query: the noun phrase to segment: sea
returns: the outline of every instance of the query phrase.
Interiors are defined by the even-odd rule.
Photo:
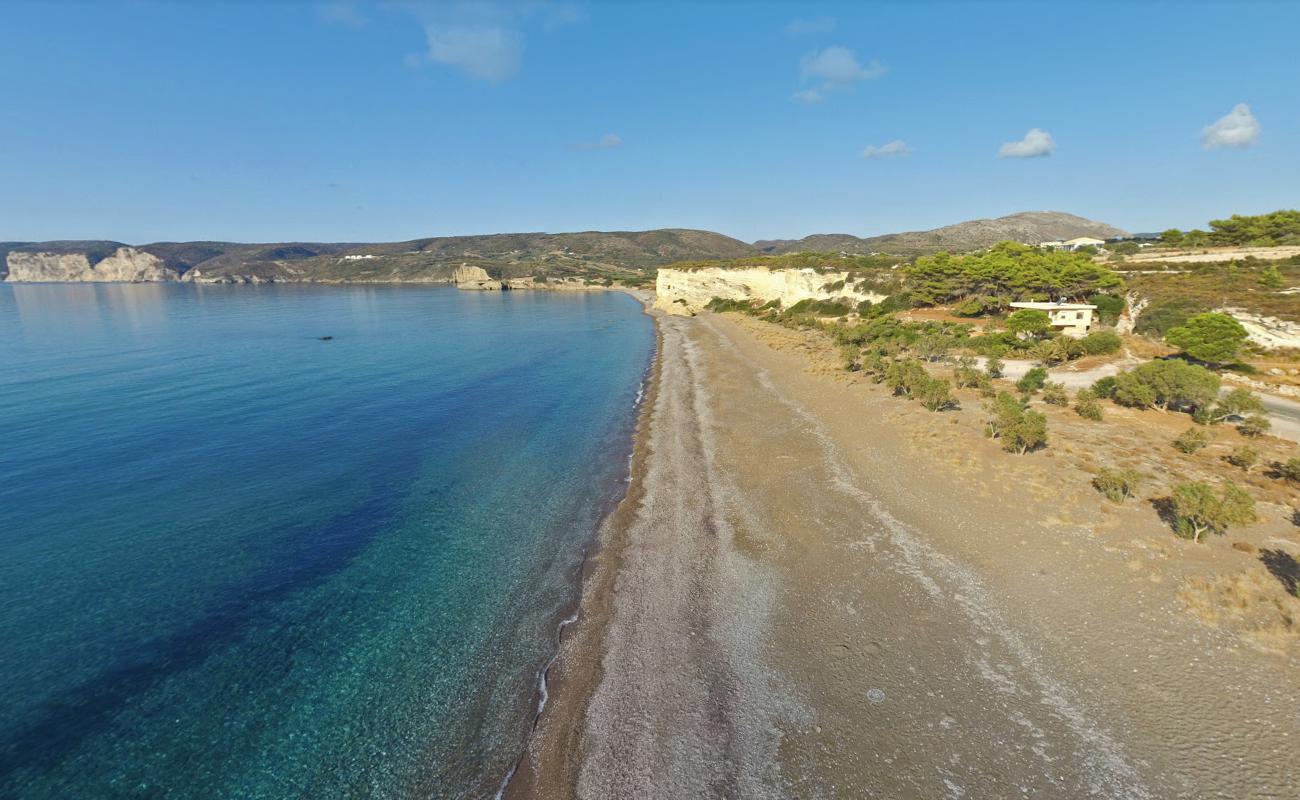
[[[653,328],[635,298],[616,292],[464,292],[441,286],[0,284],[0,798],[474,798],[495,796],[522,751],[539,703],[539,677],[556,651],[559,627],[574,612],[580,568],[601,520],[626,493],[637,406],[656,349]]]

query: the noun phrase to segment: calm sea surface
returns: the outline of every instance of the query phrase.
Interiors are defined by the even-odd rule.
[[[653,327],[633,299],[617,293],[470,293],[447,288],[0,284],[0,798],[378,798],[491,796],[518,753],[530,723],[536,674],[553,650],[556,624],[573,603],[575,572],[596,524],[624,491],[636,399],[654,347]]]

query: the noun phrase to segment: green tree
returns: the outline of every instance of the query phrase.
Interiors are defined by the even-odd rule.
[[[999,358],[992,356],[987,359],[985,366],[986,374],[991,378],[996,379],[1002,377],[1005,365]]]
[[[1092,295],[1088,298],[1087,302],[1096,306],[1099,320],[1104,324],[1112,325],[1117,322],[1127,304],[1124,299],[1114,295],[1101,293]]]
[[[1261,399],[1245,388],[1235,388],[1222,397],[1212,407],[1207,407],[1201,421],[1211,424],[1216,424],[1234,416],[1242,416],[1250,412],[1260,412],[1265,410]]]
[[[1036,309],[1019,309],[1008,316],[1006,323],[1009,330],[1021,337],[1030,338],[1040,338],[1051,331],[1050,316],[1044,311]]]
[[[1182,231],[1176,228],[1172,228],[1166,230],[1160,234],[1160,240],[1162,244],[1172,247],[1178,247],[1183,244],[1184,236]]]
[[[999,392],[988,405],[990,416],[986,430],[989,435],[1000,440],[1002,448],[1007,451],[1022,454],[1046,445],[1047,439],[1047,422],[1045,416],[1040,413],[1027,410],[1022,402],[1008,392]]]
[[[1224,484],[1220,492],[1216,493],[1211,486],[1200,481],[1175,485],[1170,501],[1170,506],[1175,522],[1175,532],[1198,543],[1200,536],[1207,532],[1222,534],[1231,526],[1251,523],[1256,520],[1253,497],[1232,482]]]
[[[951,393],[951,385],[947,380],[936,378],[929,378],[916,387],[916,395],[923,407],[931,411],[937,412],[953,407],[956,403]]]
[[[1016,388],[1022,392],[1029,394],[1035,393],[1043,387],[1048,376],[1047,370],[1041,367],[1034,367],[1027,371],[1024,376],[1017,381]]]
[[[1209,363],[1219,364],[1230,362],[1236,359],[1248,336],[1244,327],[1229,315],[1216,312],[1209,312],[1189,318],[1184,325],[1170,329],[1164,339],[1171,345],[1179,348],[1195,359]]]
[[[1217,375],[1203,367],[1174,359],[1144,363],[1133,369],[1114,376],[1113,397],[1118,404],[1136,407],[1149,407],[1164,410],[1191,410],[1208,405],[1216,399],[1221,382]]]
[[[1136,496],[1136,492],[1142,481],[1143,476],[1135,470],[1131,469],[1112,470],[1104,467],[1092,481],[1093,486],[1112,502],[1121,503],[1130,498]]]

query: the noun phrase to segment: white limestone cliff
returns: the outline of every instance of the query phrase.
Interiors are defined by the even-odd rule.
[[[682,269],[662,268],[658,271],[655,307],[670,314],[693,314],[703,309],[713,297],[736,300],[748,299],[766,302],[779,299],[784,308],[806,299],[821,300],[842,299],[854,305],[864,300],[881,301],[886,295],[854,287],[849,272],[820,273],[810,268],[773,270],[763,267]]]
[[[119,247],[115,253],[92,265],[85,254],[78,253],[68,254],[13,252],[7,255],[8,274],[6,280],[13,282],[154,282],[179,280],[178,273],[166,267],[163,261],[152,254],[129,247]]]

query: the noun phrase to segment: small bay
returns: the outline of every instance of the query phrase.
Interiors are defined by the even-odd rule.
[[[0,797],[104,797],[196,798],[471,797],[492,793],[517,756],[531,721],[537,672],[554,650],[556,623],[573,604],[580,561],[598,523],[624,493],[636,401],[654,350],[654,329],[634,298],[611,292],[463,292],[443,287],[344,286],[0,285]]]

